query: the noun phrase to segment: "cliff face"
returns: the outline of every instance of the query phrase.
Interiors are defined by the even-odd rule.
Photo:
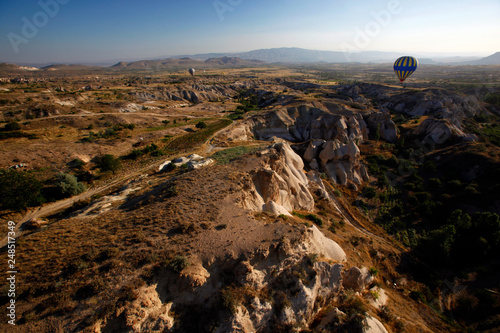
[[[234,141],[247,140],[252,132],[256,138],[263,140],[269,140],[275,137],[293,142],[301,142],[310,141],[302,157],[308,168],[314,170],[326,173],[336,184],[348,185],[355,188],[369,178],[365,167],[360,161],[360,153],[357,143],[367,139],[370,130],[361,113],[356,113],[341,106],[336,114],[327,109],[333,105],[323,106],[324,109],[303,105],[269,112],[263,116],[257,116],[233,129],[225,137]],[[387,116],[377,113],[370,113],[367,117],[374,126],[382,128],[383,137],[390,141],[395,139],[396,135],[395,125]]]
[[[362,140],[368,138],[368,130],[367,125],[361,114],[342,108],[342,113],[335,113],[328,110],[326,106],[320,108],[307,105],[297,106],[270,112],[261,117],[254,118],[253,130],[257,138],[263,140],[267,140],[275,136],[291,141],[301,142],[314,139],[333,140],[337,139],[342,142],[350,140]]]
[[[257,170],[251,171],[252,181],[246,185],[246,189],[243,193],[243,206],[254,211],[268,211],[278,215],[282,214],[286,215],[290,215],[293,210],[299,210],[312,211],[314,208],[314,199],[308,189],[308,180],[303,170],[304,164],[301,158],[290,148],[289,144],[283,143],[279,143],[260,153],[262,156],[262,162]]]
[[[166,271],[156,284],[143,286],[136,291],[137,298],[126,306],[119,309],[113,316],[97,323],[94,328],[94,332],[106,332],[117,330],[136,332],[159,330],[166,332],[176,332],[187,324],[179,322],[174,309],[194,307],[201,307],[220,319],[216,332],[272,332],[274,327],[308,326],[328,300],[338,296],[346,287],[359,286],[356,279],[352,278],[350,273],[342,273],[346,259],[344,251],[333,241],[325,237],[316,226],[309,228],[302,227],[300,237],[292,239],[285,238],[275,246],[248,254],[244,259],[225,262],[219,261],[211,265],[196,263],[176,274]],[[235,283],[231,286],[224,285],[224,274],[229,271],[234,274]],[[365,279],[370,280],[370,274],[364,269],[366,275]],[[364,283],[358,290],[362,292],[365,288]],[[247,298],[237,293],[246,293]],[[320,255],[323,261],[317,261]]]
[[[140,332],[158,330],[166,332],[180,332],[192,329],[197,330],[208,325],[216,332],[273,332],[280,329],[298,327],[308,329],[320,312],[333,311],[336,316],[327,316],[323,328],[335,322],[338,326],[350,322],[350,315],[336,308],[327,307],[335,299],[348,299],[350,289],[364,295],[370,295],[367,290],[372,287],[373,277],[366,268],[349,265],[349,258],[344,250],[315,225],[311,226],[274,223],[266,224],[254,220],[248,230],[236,236],[233,231],[217,233],[218,243],[225,244],[225,236],[229,239],[238,238],[242,244],[248,244],[241,254],[189,257],[189,263],[179,268],[171,263],[159,267],[154,281],[134,290],[134,298],[94,325],[93,332],[106,332],[117,331]],[[241,190],[222,199],[228,206],[219,214],[253,214],[264,211],[276,214],[290,215],[294,209],[314,212],[314,200],[310,190],[325,189],[320,178],[311,171],[306,175],[302,159],[293,151],[288,143],[280,143],[269,146],[247,162],[240,162],[246,169],[240,178]],[[246,240],[255,229],[268,230],[253,246]],[[205,243],[211,240],[208,232],[190,240],[192,244]],[[346,154],[356,156],[359,152],[353,143],[345,146]],[[279,239],[263,243],[263,239],[276,234]],[[205,182],[210,182],[209,178],[203,178],[198,186],[203,187]],[[234,207],[227,199],[235,195]],[[372,318],[370,324],[384,326]],[[196,323],[191,322],[191,316],[196,316]],[[209,169],[198,170],[207,174]]]

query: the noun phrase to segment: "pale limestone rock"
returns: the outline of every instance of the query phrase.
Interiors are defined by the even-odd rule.
[[[268,157],[262,167],[254,172],[249,190],[243,192],[243,206],[254,211],[260,211],[265,210],[283,214],[289,215],[291,211],[297,209],[309,211],[313,210],[314,206],[314,200],[308,189],[308,180],[303,170],[304,166],[302,159],[293,151],[287,143],[279,143],[271,146],[268,152],[263,152],[263,157]]]
[[[171,162],[177,166],[182,166],[180,165],[186,164],[190,161],[189,158],[185,157],[180,157],[175,159]]]
[[[347,260],[346,255],[342,248],[334,241],[328,238],[314,225],[308,229],[309,237],[308,241],[305,242],[308,244],[308,252],[312,253],[316,253],[325,257],[333,260],[339,262],[343,262]]]
[[[271,318],[273,314],[273,310],[272,306],[269,302],[265,301],[261,301],[259,298],[255,297],[252,301],[250,306],[251,312],[251,319],[254,325],[254,327],[259,328],[263,327]]]
[[[361,268],[355,267],[351,267],[348,271],[343,274],[343,285],[345,289],[351,289],[355,291],[362,291],[373,282],[373,276],[369,273],[368,269],[364,267],[360,269]]]
[[[311,141],[303,156],[305,161],[310,162],[314,159],[315,159],[317,155],[321,145],[325,144],[325,140],[314,140],[316,141]]]
[[[370,289],[370,298],[371,296],[370,303],[375,308],[379,309],[387,304],[388,298],[387,294],[384,289],[383,289],[376,286]],[[375,298],[374,295],[379,296]]]
[[[118,309],[114,316],[103,322],[98,322],[95,326],[95,332],[123,331],[134,332],[149,332],[153,330],[168,331],[174,326],[174,319],[170,314],[172,303],[163,304],[156,289],[156,285],[152,285],[139,288],[137,292],[138,298],[132,302],[125,308]]]
[[[159,172],[163,171],[164,168],[172,162],[169,160],[168,160],[164,162],[159,166],[158,171],[161,171]]]
[[[197,154],[193,154],[186,157],[190,160],[188,161],[199,161],[204,159],[205,158]]]
[[[366,320],[367,326],[363,328],[363,333],[388,333],[388,331],[387,330],[379,320],[373,317],[367,315]]]
[[[269,212],[277,216],[281,215],[292,216],[284,207],[277,204],[273,201],[269,201],[268,203],[264,204],[264,206],[262,208],[263,211]]]
[[[194,170],[209,166],[215,163],[216,162],[212,159],[208,158],[209,159],[196,160],[188,162],[187,165],[190,170]]]
[[[210,276],[210,273],[200,264],[193,264],[188,266],[180,273],[179,280],[179,290],[183,291],[186,290],[194,291],[195,289],[204,285],[207,280]]]

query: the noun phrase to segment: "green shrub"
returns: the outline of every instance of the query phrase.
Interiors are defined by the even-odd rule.
[[[68,197],[82,193],[86,190],[85,185],[77,180],[77,178],[73,175],[61,172],[62,173],[57,174],[55,183],[58,190],[63,197]]]
[[[207,124],[205,122],[201,121],[196,124],[196,128],[203,129],[207,127]]]
[[[304,215],[294,211],[292,214],[300,218],[309,220],[310,221],[314,223],[320,227],[323,226],[323,221],[315,215],[314,214],[310,214]]]
[[[144,155],[143,151],[139,149],[133,149],[129,154],[124,157],[127,159],[132,159],[134,160],[140,157],[140,156]]]
[[[110,154],[107,154],[103,156],[98,158],[97,165],[101,170],[102,172],[111,171],[114,173],[120,169],[121,167],[121,163],[119,159]]]
[[[73,168],[82,168],[85,164],[85,162],[80,159],[76,158],[69,162],[69,165]]]
[[[167,267],[175,272],[179,273],[180,272],[184,269],[189,266],[189,262],[187,258],[185,256],[179,255],[170,261],[170,262]]]

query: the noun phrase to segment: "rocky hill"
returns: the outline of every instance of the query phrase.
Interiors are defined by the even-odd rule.
[[[240,67],[248,67],[261,65],[265,62],[257,60],[248,60],[235,57],[229,57],[226,56],[218,58],[211,58],[204,61],[196,60],[187,57],[181,58],[171,58],[163,60],[145,60],[132,62],[128,63],[124,62],[120,62],[110,67],[110,68],[115,69],[144,70],[177,70],[182,68],[187,69],[192,67],[205,69],[212,68],[219,68],[223,67],[227,68]]]

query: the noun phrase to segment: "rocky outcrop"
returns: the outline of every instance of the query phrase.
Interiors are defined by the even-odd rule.
[[[386,141],[391,143],[395,143],[397,139],[398,135],[396,126],[394,122],[393,122],[389,113],[379,112],[375,112],[365,117],[365,119],[371,132],[376,136],[380,136],[380,138]]]
[[[140,287],[135,293],[138,297],[126,307],[122,307],[115,312],[113,316],[104,322],[100,321],[95,324],[94,332],[150,332],[154,330],[165,331],[170,331],[173,327],[174,323],[174,319],[172,315],[171,310],[173,303],[163,303],[156,289],[156,285]]]
[[[299,107],[291,107],[287,109],[280,109],[276,111],[272,111],[261,117],[255,117],[253,127],[256,138],[263,140],[267,140],[275,136],[290,141],[296,141],[301,142],[309,140],[321,139],[326,140],[338,140],[345,143],[349,140],[360,140],[367,139],[368,129],[363,117],[359,114],[342,107],[338,106],[342,109],[340,113],[335,113],[328,110],[325,105],[325,109],[304,105]]]
[[[273,245],[265,251],[259,250],[249,255],[243,260],[216,262],[206,267],[196,262],[177,273],[166,270],[161,273],[158,281],[153,284],[139,288],[136,292],[137,298],[119,309],[108,318],[97,323],[94,328],[95,332],[121,331],[136,332],[159,330],[170,333],[175,325],[174,314],[177,306],[205,306],[208,311],[215,311],[214,316],[222,316],[217,332],[253,332],[262,330],[269,331],[276,325],[289,325],[298,324],[306,328],[326,303],[342,291],[342,264],[333,262],[346,261],[345,252],[333,241],[325,237],[317,227],[309,228],[302,227],[301,237],[291,240],[285,239],[277,246]],[[255,291],[251,300],[236,304],[230,316],[222,310],[217,297],[224,287],[224,275],[227,280],[227,272],[234,272],[235,283]],[[273,290],[272,300],[261,296],[264,290]],[[226,298],[237,297],[231,293],[231,289],[226,289]],[[319,254],[329,262],[315,261]]]
[[[450,139],[459,139],[469,141],[474,141],[478,138],[474,135],[464,133],[459,125],[453,124],[450,120],[428,118],[421,123],[418,127],[413,130],[411,134],[420,137],[425,141],[433,142],[437,144],[441,144],[445,142]]]
[[[262,153],[264,163],[260,168],[252,172],[252,179],[250,184],[247,184],[245,189],[242,194],[243,198],[242,203],[245,208],[255,211],[269,211],[278,215],[282,214],[289,215],[294,210],[302,210],[311,211],[314,207],[314,199],[308,189],[308,179],[303,170],[304,166],[302,159],[292,150],[289,144],[285,143],[277,143]]]
[[[185,164],[189,170],[193,170],[209,166],[215,163],[213,159],[203,157],[196,154],[194,154],[187,157],[180,157],[173,160],[172,161],[168,160],[164,162],[159,166],[158,171],[160,172],[164,171],[168,171],[176,167],[180,167]]]
[[[314,170],[319,170],[325,172],[331,180],[338,184],[349,185],[354,188],[361,184],[363,181],[367,181],[369,178],[366,168],[360,161],[360,151],[355,142],[351,140],[344,144],[337,140],[329,141],[318,140],[316,141],[311,141],[304,154],[304,160],[308,163],[310,168]]]
[[[176,85],[169,87],[159,87],[153,90],[130,92],[131,95],[143,101],[159,100],[166,101],[184,101],[193,103],[210,102],[215,102],[221,100],[229,99],[238,94],[240,90],[248,88],[248,84],[239,83],[241,84],[226,85],[218,84],[194,84],[190,85],[184,84]]]
[[[367,316],[366,319],[366,327],[363,328],[363,333],[388,333],[388,331],[387,330],[379,320],[371,316]]]
[[[416,116],[431,115],[438,118],[447,119],[451,121],[456,120],[461,121],[466,117],[470,117],[482,112],[486,112],[486,110],[475,96],[470,95],[466,96],[439,89],[427,89],[419,92],[412,91],[392,97],[390,102],[383,105],[388,107],[399,113],[403,113],[412,116]]]
[[[310,234],[307,240],[303,243],[306,250],[310,253],[315,253],[327,258],[334,260],[338,262],[343,262],[347,260],[346,255],[342,248],[338,244],[332,240],[328,238],[314,225],[306,231]]]
[[[356,267],[352,267],[352,268],[345,272],[343,276],[343,287],[346,289],[351,289],[355,291],[362,291],[372,283],[374,278],[369,272],[369,270],[365,267],[360,268]]]

